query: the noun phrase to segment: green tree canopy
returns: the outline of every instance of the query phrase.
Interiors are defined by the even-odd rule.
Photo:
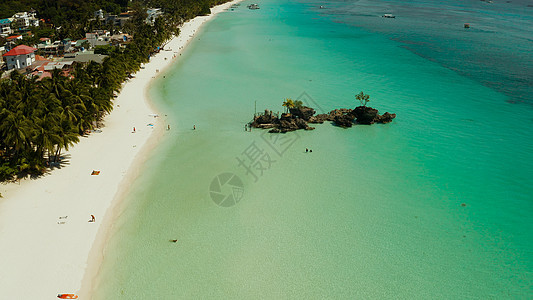
[[[362,106],[366,107],[366,104],[370,101],[369,98],[370,96],[366,94],[365,95],[363,91],[359,92],[361,93],[355,95],[355,98],[360,102]]]

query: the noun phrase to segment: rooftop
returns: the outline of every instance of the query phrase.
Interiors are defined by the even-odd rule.
[[[22,37],[22,35],[12,35],[14,36],[10,36],[5,39],[9,40],[16,39]]]
[[[74,55],[75,56],[69,55],[64,57],[62,61],[64,62],[66,61],[87,62],[93,61],[97,63],[102,63],[105,58],[107,57],[107,55],[97,54],[79,53],[79,52]]]
[[[7,56],[13,56],[24,55],[32,53],[38,49],[24,45],[19,45],[3,55],[4,57]]]

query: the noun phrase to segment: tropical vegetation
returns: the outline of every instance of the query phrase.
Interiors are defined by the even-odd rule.
[[[370,101],[369,98],[370,96],[368,94],[364,94],[364,93],[362,90],[360,93],[355,95],[355,97],[361,104],[361,106],[366,107],[366,104]]]
[[[299,108],[303,107],[303,102],[299,100],[293,100],[290,98],[286,98],[282,104],[283,108],[284,106],[286,111],[288,114],[290,110],[292,108]]]
[[[4,0],[0,5],[0,17],[35,8],[41,17],[52,19],[55,24],[60,24],[80,34],[71,38],[81,38],[89,28],[88,20],[94,10],[101,8],[105,10],[133,10],[133,17],[121,30],[133,36],[133,41],[125,47],[103,47],[97,50],[108,55],[102,64],[93,62],[86,64],[75,64],[71,73],[66,77],[61,70],[54,70],[51,77],[39,81],[34,77],[13,72],[6,78],[0,81],[0,181],[11,180],[29,175],[41,175],[52,165],[59,162],[62,152],[78,142],[80,137],[96,126],[113,108],[113,97],[121,88],[123,82],[133,73],[139,70],[142,63],[146,63],[154,52],[178,32],[178,25],[189,19],[198,15],[209,13],[209,7],[226,1],[212,0],[148,0],[132,2],[121,0],[90,0],[86,1],[48,0]],[[156,19],[153,25],[146,23],[146,7],[161,7],[165,12],[164,16]],[[55,30],[56,37],[64,34],[64,30],[59,32]]]
[[[289,112],[290,108],[294,108],[295,106],[294,101],[290,98],[286,98],[282,104],[283,107],[285,107],[287,113]]]

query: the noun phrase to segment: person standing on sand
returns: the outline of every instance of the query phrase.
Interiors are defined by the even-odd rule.
[[[196,126],[194,124],[193,126],[193,130],[196,130]]]
[[[168,125],[167,130],[170,130],[170,125]]]

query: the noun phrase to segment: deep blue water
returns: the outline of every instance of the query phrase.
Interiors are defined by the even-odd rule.
[[[321,5],[325,7],[319,12],[335,21],[359,27],[385,35],[391,39],[399,42],[403,47],[424,58],[433,61],[462,75],[507,95],[509,102],[533,105],[533,6],[533,1],[496,1],[492,3],[477,0],[455,1],[434,1],[430,0],[402,1],[357,0],[333,1],[304,1],[308,5],[317,8]],[[380,17],[386,13],[395,15],[396,19],[388,19]],[[471,27],[464,29],[464,23],[469,23]]]

